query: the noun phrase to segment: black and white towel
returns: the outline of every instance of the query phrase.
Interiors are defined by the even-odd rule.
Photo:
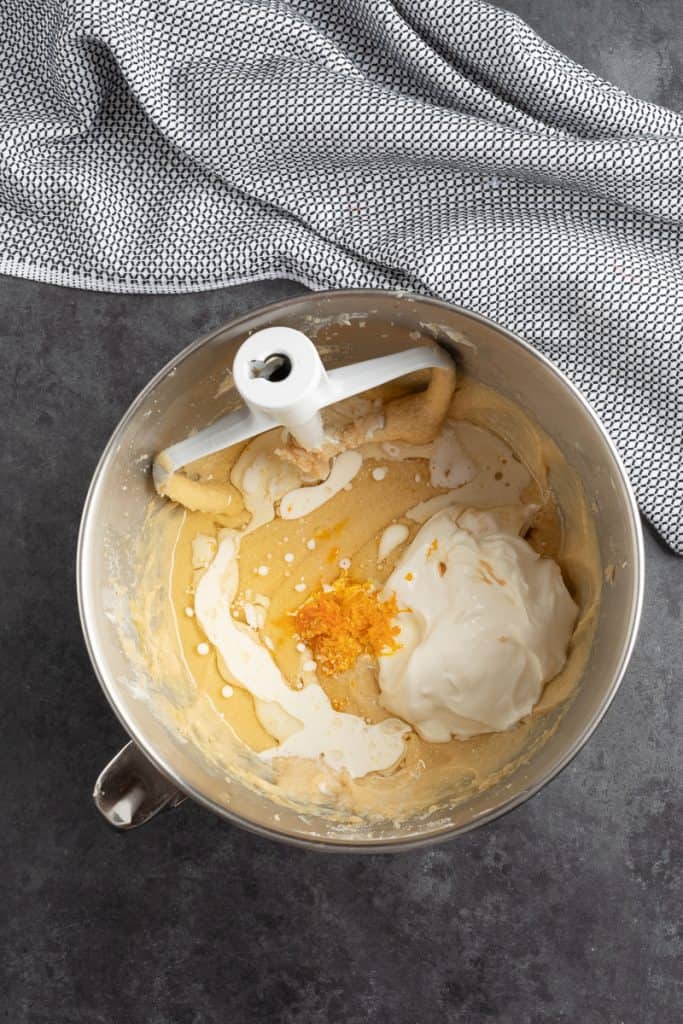
[[[514,15],[473,0],[0,0],[0,271],[61,284],[116,291],[175,292],[205,289],[266,276],[289,276],[316,288],[346,286],[401,287],[452,300],[521,333],[559,364],[591,400],[624,456],[643,510],[676,549],[683,551],[683,117],[629,96],[558,54]]]

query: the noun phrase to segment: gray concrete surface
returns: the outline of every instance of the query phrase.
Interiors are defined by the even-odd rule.
[[[618,698],[591,742],[564,773],[528,804],[488,828],[429,851],[393,857],[323,856],[279,846],[228,827],[191,803],[132,835],[115,835],[99,818],[90,801],[93,779],[124,738],[92,675],[78,625],[73,582],[75,540],[82,501],[100,450],[128,403],[156,369],[189,340],[244,310],[301,290],[289,282],[272,282],[183,297],[118,296],[81,292],[0,277],[0,392],[7,443],[2,452],[3,551],[0,830],[0,1016],[10,1024],[247,1024],[264,1021],[290,1024],[478,1022],[590,1024],[674,1024],[681,1019],[681,716],[683,563],[646,531],[648,574],[644,620],[637,649]],[[681,46],[683,9],[672,0],[509,3],[555,45],[645,98],[682,107]]]

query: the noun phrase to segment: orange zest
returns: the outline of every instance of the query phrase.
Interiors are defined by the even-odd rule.
[[[345,574],[336,580],[331,589],[317,592],[304,602],[294,615],[295,628],[301,639],[310,649],[319,669],[326,675],[330,676],[350,669],[361,654],[379,655],[392,653],[400,647],[396,639],[401,629],[393,621],[399,610],[394,596],[383,602],[370,582],[352,583]]]

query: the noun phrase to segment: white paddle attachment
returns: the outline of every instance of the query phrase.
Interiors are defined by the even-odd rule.
[[[453,364],[445,352],[430,346],[416,347],[393,354],[326,371],[314,343],[300,331],[285,326],[274,326],[254,333],[239,347],[233,365],[234,384],[244,403],[244,407],[223,417],[195,435],[171,446],[156,456],[153,469],[155,483],[159,486],[169,474],[196,460],[243,441],[278,426],[284,426],[301,446],[309,450],[319,449],[325,440],[320,409],[418,370],[449,367]]]

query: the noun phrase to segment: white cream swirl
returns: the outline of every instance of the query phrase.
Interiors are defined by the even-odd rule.
[[[321,759],[334,771],[346,771],[353,777],[361,777],[370,772],[389,769],[399,760],[405,750],[404,737],[410,730],[405,724],[394,719],[387,719],[377,724],[369,724],[363,718],[334,710],[325,692],[317,682],[310,682],[299,690],[291,689],[272,656],[253,629],[234,620],[231,607],[238,588],[238,561],[240,534],[232,530],[222,530],[217,552],[198,584],[195,599],[195,614],[208,639],[217,651],[222,674],[235,684],[249,691],[255,699],[256,712],[265,727],[280,743],[258,755],[265,760],[283,757],[299,757],[311,760]]]

